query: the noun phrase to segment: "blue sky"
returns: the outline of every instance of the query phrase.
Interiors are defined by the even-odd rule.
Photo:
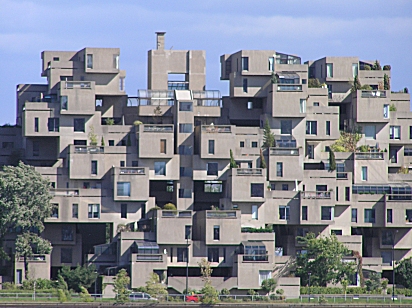
[[[15,86],[20,83],[44,83],[46,79],[40,78],[41,64],[40,52],[44,50],[79,50],[85,47],[119,47],[121,51],[120,67],[127,71],[126,88],[128,95],[137,95],[137,89],[146,88],[146,70],[147,50],[155,48],[155,31],[166,31],[166,48],[181,49],[206,49],[207,63],[207,89],[220,89],[223,94],[228,94],[227,82],[219,80],[219,55],[245,49],[269,49],[301,56],[303,61],[317,59],[326,56],[357,56],[365,60],[379,59],[382,65],[389,63],[392,67],[392,90],[399,90],[407,87],[412,91],[412,0],[354,0],[338,1],[325,0],[279,1],[247,0],[167,1],[136,1],[71,0],[67,1],[45,0],[32,1],[0,0],[0,100],[2,107],[0,123],[15,123]]]

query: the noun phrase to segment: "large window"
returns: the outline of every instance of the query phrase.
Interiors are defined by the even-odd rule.
[[[188,262],[188,249],[186,248],[177,248],[177,262]]]
[[[193,125],[189,123],[184,123],[186,124],[179,124],[179,133],[192,133],[193,131]]]
[[[215,140],[208,140],[208,154],[215,154]]]
[[[68,96],[60,96],[61,111],[62,110],[67,110],[68,108]]]
[[[249,70],[249,63],[248,59],[250,58],[247,57],[242,57],[241,61],[242,59],[241,65],[242,63],[242,70],[247,71]]]
[[[352,209],[351,212],[351,222],[357,223],[357,209],[355,208],[356,209]]]
[[[61,228],[62,234],[62,241],[73,241],[73,226],[62,226],[62,230]]]
[[[88,204],[88,218],[100,218],[100,204]]]
[[[352,73],[354,79],[357,75],[358,77],[358,63],[354,63],[353,65],[352,63]]]
[[[213,162],[211,163],[207,163],[207,175],[210,176],[217,176],[218,174],[218,163]]]
[[[192,189],[183,188],[179,188],[178,193],[179,191],[179,198],[191,198],[192,196]]]
[[[363,181],[367,181],[368,179],[368,167],[366,166],[362,166],[361,171],[361,180]]]
[[[269,57],[268,60],[268,70],[270,71],[274,71],[274,57]]]
[[[276,165],[276,176],[279,177],[283,177],[283,163],[281,162],[277,162]]]
[[[311,135],[317,135],[317,121],[306,121],[306,134]]]
[[[306,99],[300,99],[300,113],[306,113]]]
[[[400,140],[401,138],[401,127],[399,126],[390,126],[390,139],[395,140]]]
[[[393,210],[391,209],[387,209],[386,212],[386,222],[389,223],[393,223]]]
[[[208,248],[208,262],[219,262],[219,248]]]
[[[118,182],[117,185],[117,196],[123,196],[130,197],[131,185],[131,183],[129,182]]]
[[[179,102],[179,111],[193,111],[193,102]]]
[[[286,134],[291,135],[292,133],[292,120],[281,120],[281,134]]]
[[[393,235],[393,231],[389,230],[383,230],[381,233],[381,244],[384,245],[393,245],[394,243]]]
[[[191,225],[186,225],[185,228],[185,239],[191,239],[192,227]]]
[[[87,54],[87,67],[88,69],[92,69],[93,67],[93,55],[91,54]]]
[[[61,251],[61,258],[60,262],[63,263],[72,263],[72,248],[61,248],[60,253]]]
[[[154,162],[155,175],[164,176],[166,175],[166,162]]]
[[[364,127],[365,138],[368,139],[376,139],[376,126],[374,125],[368,125]]]
[[[220,226],[218,225],[214,225],[213,230],[213,240],[220,240]]]
[[[222,191],[222,185],[223,187],[222,181],[205,181],[204,184],[204,192],[209,193],[221,193]]]
[[[259,273],[259,285],[262,285],[262,282],[265,280],[267,280],[271,278],[271,276],[272,272],[270,271],[264,271],[260,270]]]
[[[329,63],[327,63],[326,66],[326,77],[328,78],[332,78],[333,76],[333,64]]]
[[[333,220],[333,216],[334,216],[333,212],[333,207],[329,206],[322,206],[321,209],[321,220]]]
[[[365,209],[364,212],[364,222],[367,223],[374,223],[376,222],[375,215],[375,209]]]
[[[251,187],[251,197],[258,197],[263,198],[264,196],[264,184],[253,184],[252,182]]]
[[[390,117],[390,108],[389,104],[384,104],[383,109],[383,118],[385,119],[389,119]]]
[[[52,212],[51,217],[54,218],[59,218],[59,204],[53,203],[52,206]]]
[[[252,220],[258,220],[258,206],[256,205],[252,205]]]
[[[75,118],[74,121],[74,131],[77,132],[85,132],[85,119],[83,118]]]
[[[161,139],[160,142],[160,153],[162,154],[166,154],[167,148],[167,146],[166,139]]]
[[[290,207],[288,206],[279,206],[279,220],[289,220],[290,218]]]

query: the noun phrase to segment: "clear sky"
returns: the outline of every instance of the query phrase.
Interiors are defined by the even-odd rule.
[[[128,95],[137,95],[137,89],[146,88],[147,50],[155,48],[155,31],[167,31],[165,48],[206,50],[207,62],[207,89],[220,89],[223,95],[228,94],[227,81],[219,81],[220,73],[219,55],[226,53],[232,53],[241,49],[269,49],[301,56],[303,61],[319,59],[325,56],[358,56],[365,61],[379,59],[382,65],[389,63],[392,67],[392,90],[399,90],[407,87],[412,91],[412,0],[347,0],[343,1],[321,0],[284,1],[270,0],[202,0],[164,0],[124,1],[88,0],[34,0],[30,1],[16,0],[0,0],[0,101],[2,108],[0,123],[15,123],[15,88],[18,83],[46,83],[45,79],[40,77],[41,69],[40,53],[44,50],[79,50],[85,47],[117,47],[121,48],[120,67],[127,72],[126,89]]]

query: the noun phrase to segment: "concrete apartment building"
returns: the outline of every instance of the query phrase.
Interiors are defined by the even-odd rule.
[[[137,96],[127,96],[125,92],[125,71],[120,70],[120,49],[88,48],[75,52],[43,51],[42,56],[42,76],[47,78],[47,84],[22,84],[17,86],[17,127],[0,127],[2,143],[1,163],[8,164],[11,157],[19,157],[51,180],[54,208],[43,235],[53,243],[52,255],[34,257],[29,264],[34,268],[41,264],[43,277],[55,277],[62,265],[95,264],[101,273],[112,275],[120,268],[128,268],[132,288],[144,285],[151,272],[158,273],[171,292],[182,292],[186,287],[186,268],[191,289],[203,286],[198,263],[203,258],[209,259],[213,269],[213,286],[241,293],[259,288],[261,281],[270,277],[278,279],[278,286],[294,297],[299,285],[299,278],[285,277],[292,269],[293,257],[305,250],[295,239],[309,232],[323,235],[336,234],[339,240],[363,256],[363,269],[381,272],[392,281],[392,250],[396,261],[412,256],[412,205],[411,174],[398,173],[400,169],[408,169],[412,161],[412,127],[409,94],[383,90],[385,74],[390,78],[390,70],[366,70],[374,63],[353,57],[328,57],[303,63],[300,57],[269,50],[265,51],[245,50],[221,56],[221,80],[229,81],[229,96],[221,97],[219,91],[205,89],[205,51],[165,49],[165,33],[157,33],[157,48],[148,52],[148,76],[147,89],[137,91]],[[336,152],[337,170],[329,171],[329,146],[340,137],[340,130],[361,129],[362,137],[358,144],[370,146],[369,152]],[[262,151],[268,168],[262,170],[260,155],[263,143],[263,125],[267,119],[275,136],[276,146]],[[20,284],[25,271],[21,261],[14,258],[8,263],[3,263],[4,274]],[[350,90],[355,76],[373,90]],[[323,86],[316,89],[308,86],[308,78],[318,78]],[[238,168],[229,168],[231,149]],[[177,211],[161,209],[167,203],[176,204]],[[7,241],[9,255],[13,256],[13,240]],[[273,228],[272,232],[252,232],[257,228]]]

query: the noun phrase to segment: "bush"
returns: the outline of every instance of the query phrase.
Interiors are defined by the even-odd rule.
[[[176,206],[172,203],[168,203],[164,205],[163,209],[166,210],[171,210],[175,211],[177,210]]]
[[[371,70],[371,66],[369,65],[364,65],[364,70]]]
[[[67,302],[67,298],[65,293],[62,289],[58,289],[58,299],[60,303]]]
[[[316,78],[309,78],[308,83],[308,87],[311,88],[321,88],[321,84],[319,80]]]
[[[2,284],[2,289],[5,290],[16,290],[20,288],[13,283],[9,282],[6,282]]]
[[[390,71],[391,70],[391,66],[389,65],[384,65],[383,68],[383,70]]]
[[[224,288],[220,291],[220,295],[230,295],[230,291],[228,289]]]

